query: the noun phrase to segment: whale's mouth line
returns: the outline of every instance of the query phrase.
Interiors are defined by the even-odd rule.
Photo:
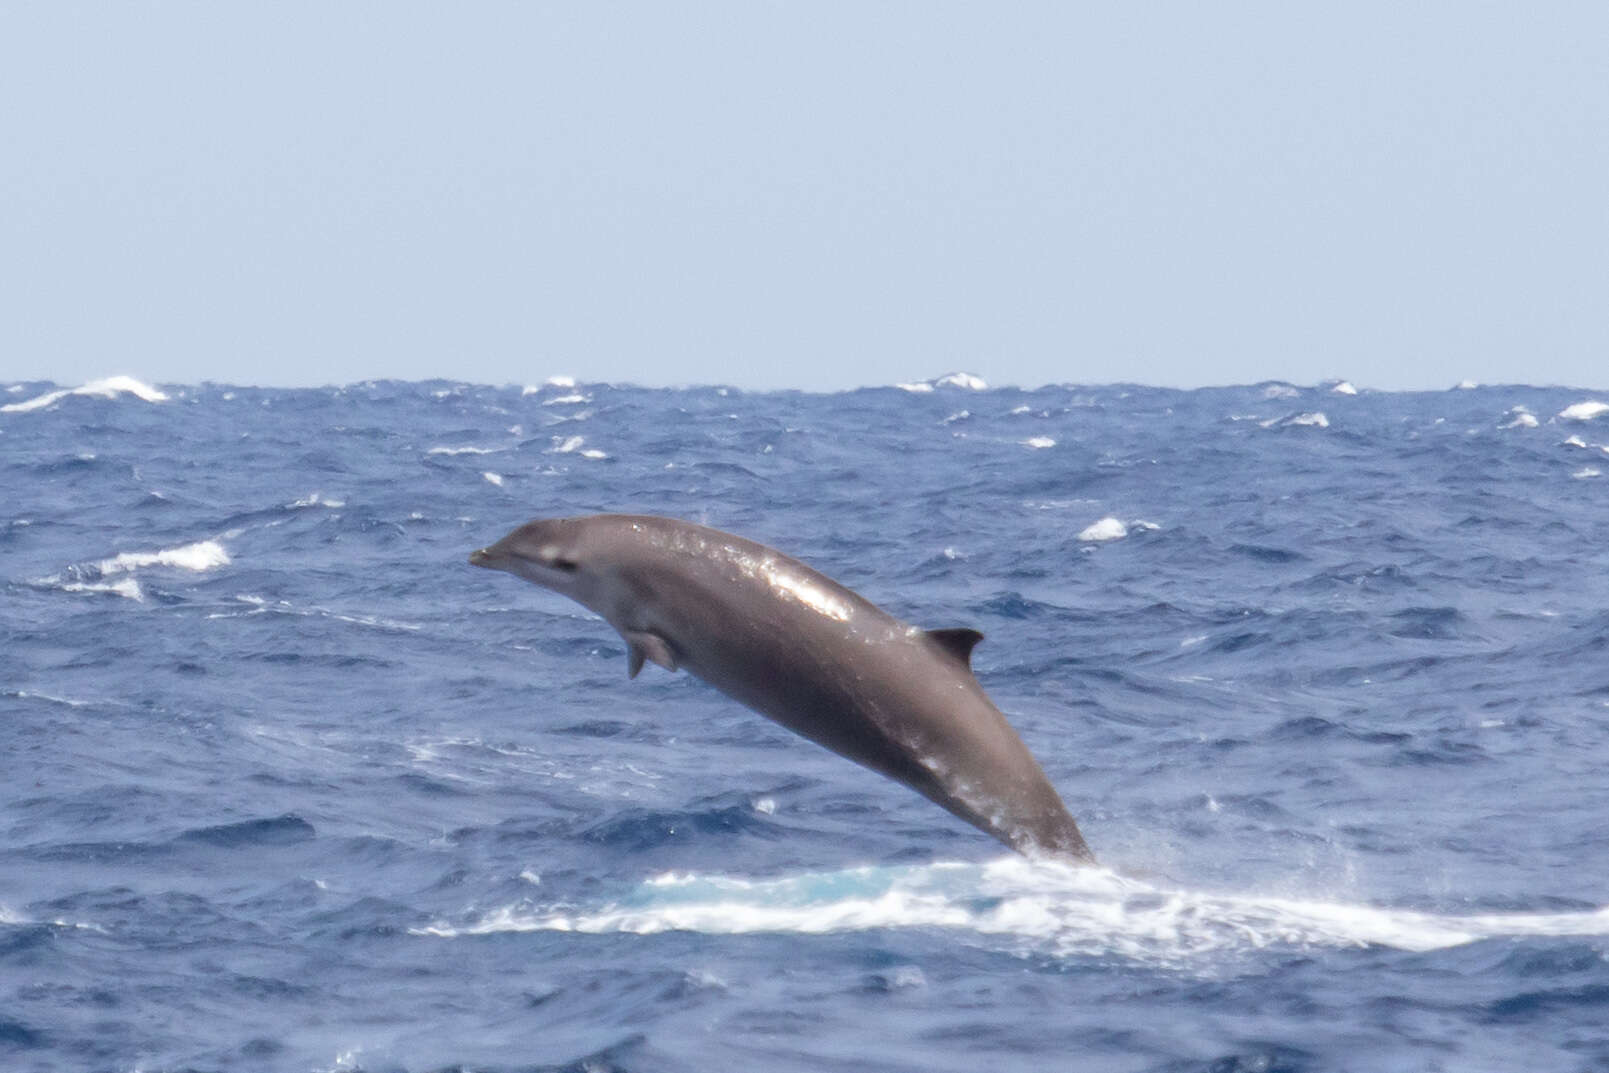
[[[490,568],[494,566],[494,557],[487,548],[480,548],[471,552],[468,559],[470,565]]]

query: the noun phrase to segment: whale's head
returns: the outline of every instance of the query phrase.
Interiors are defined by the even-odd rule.
[[[536,519],[517,528],[495,543],[472,552],[468,559],[472,565],[504,571],[587,604],[591,580],[596,575],[586,549],[583,518]]]

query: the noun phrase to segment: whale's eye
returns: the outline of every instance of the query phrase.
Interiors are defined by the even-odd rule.
[[[567,573],[574,573],[579,569],[579,565],[572,560],[561,557],[557,557],[550,561],[549,566]]]

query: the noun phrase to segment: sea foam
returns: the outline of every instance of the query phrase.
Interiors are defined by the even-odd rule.
[[[545,931],[648,934],[675,931],[721,934],[776,933],[817,934],[908,928],[941,929],[970,934],[973,945],[1004,945],[1021,953],[1048,952],[1064,956],[1113,956],[1178,965],[1216,955],[1254,952],[1271,946],[1306,948],[1377,946],[1425,952],[1492,938],[1524,936],[1609,936],[1609,907],[1583,912],[1455,915],[1281,896],[1177,889],[1124,877],[1107,870],[1006,858],[979,864],[953,862],[860,868],[768,878],[672,873],[651,878],[619,900],[590,907],[536,904],[524,899],[457,923],[438,921],[412,933],[447,938],[503,932]]]

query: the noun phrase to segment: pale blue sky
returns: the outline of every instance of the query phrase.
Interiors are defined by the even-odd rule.
[[[120,372],[151,380],[315,385],[381,376],[527,384],[559,372],[587,379],[821,389],[894,382],[965,368],[999,384],[1129,381],[1175,385],[1340,378],[1379,388],[1442,388],[1464,379],[1609,386],[1609,6],[1600,4],[732,3],[717,4],[4,3],[0,17],[0,377],[76,382]]]

